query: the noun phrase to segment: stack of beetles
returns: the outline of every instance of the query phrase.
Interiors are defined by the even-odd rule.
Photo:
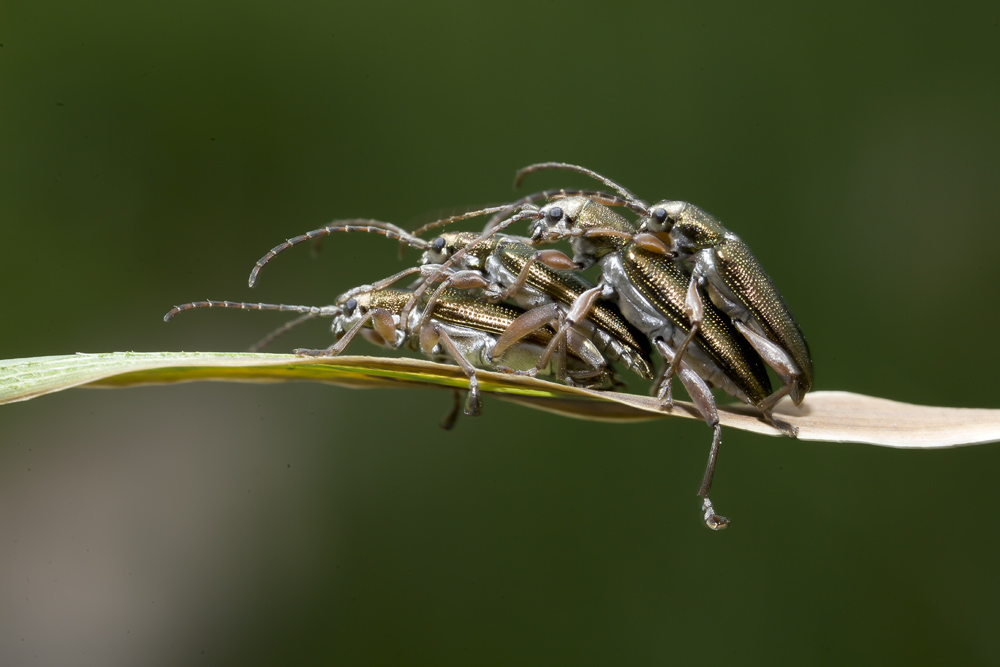
[[[796,321],[777,289],[743,242],[711,216],[690,203],[664,200],[649,206],[620,185],[588,169],[566,163],[540,163],[518,171],[516,184],[528,173],[545,169],[567,169],[590,176],[618,194],[589,190],[546,190],[505,205],[476,210],[431,223],[411,232],[391,224],[369,220],[341,221],[287,240],[259,259],[248,281],[253,286],[261,269],[278,254],[297,244],[340,232],[377,233],[423,251],[420,265],[342,294],[332,306],[319,307],[216,301],[193,302],[173,308],[164,319],[194,308],[217,307],[296,312],[301,315],[266,337],[258,347],[305,320],[323,316],[332,317],[337,342],[324,349],[296,349],[298,355],[331,356],[341,353],[358,333],[380,346],[418,350],[434,360],[457,363],[470,380],[464,413],[475,416],[482,409],[476,367],[531,376],[544,375],[578,386],[609,388],[617,384],[612,365],[617,361],[649,381],[664,410],[672,409],[671,382],[676,375],[713,432],[710,454],[699,493],[707,526],[718,531],[730,521],[716,513],[708,497],[722,436],[712,387],[756,407],[765,421],[794,438],[797,429],[773,416],[774,405],[787,394],[798,405],[812,386],[813,372],[808,346]],[[421,234],[457,221],[492,215],[483,233],[446,232],[428,241]],[[596,285],[575,273],[597,264],[602,272]],[[573,258],[556,249],[537,247],[559,241],[570,242]],[[514,224],[530,220],[526,237],[506,233]],[[634,223],[611,207],[628,208],[639,216]],[[457,400],[442,426],[453,426],[459,404]],[[660,372],[654,373],[653,352],[663,357]],[[782,381],[773,391],[767,367]],[[395,286],[408,277],[409,287]]]

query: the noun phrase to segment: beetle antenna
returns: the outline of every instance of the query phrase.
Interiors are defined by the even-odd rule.
[[[313,317],[320,316],[335,316],[342,309],[338,306],[327,306],[321,307],[311,306],[242,302],[207,300],[203,301],[192,302],[176,306],[166,313],[163,319],[166,323],[178,314],[185,311],[202,308],[223,308],[247,310],[266,310],[309,314]]]
[[[360,294],[383,289],[405,277],[417,273],[425,273],[425,266],[416,266],[404,270],[371,284],[362,285],[351,289],[337,298],[337,304],[344,304],[347,300]]]
[[[298,317],[273,330],[247,349],[250,353],[256,353],[290,330],[300,325],[317,317],[319,315],[309,312]]]
[[[612,180],[590,169],[574,164],[558,162],[544,162],[530,165],[521,169],[516,173],[514,184],[515,188],[519,187],[523,179],[527,174],[547,169],[563,169],[578,172],[599,181],[604,185],[616,191],[624,198],[629,201],[646,207],[646,203],[637,198],[631,191]]]
[[[445,226],[452,223],[485,215],[506,211],[510,209],[510,205],[500,205],[467,212],[440,219],[426,224],[416,229],[412,233],[413,236],[420,236],[427,231],[439,227]]]
[[[339,232],[364,232],[382,235],[392,239],[398,240],[420,250],[425,250],[429,246],[428,242],[393,224],[374,220],[357,219],[353,220],[335,221],[340,224],[333,224],[307,232],[301,235],[291,238],[276,246],[258,260],[251,272],[248,286],[253,287],[257,280],[260,270],[277,255],[298,244]]]

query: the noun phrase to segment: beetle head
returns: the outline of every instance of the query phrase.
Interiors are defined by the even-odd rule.
[[[448,260],[459,250],[465,247],[476,238],[477,234],[469,232],[446,232],[435,238],[430,242],[421,259],[421,264],[441,264]]]
[[[332,332],[339,338],[357,324],[364,316],[370,306],[371,298],[370,292],[364,292],[357,294],[348,294],[346,300],[342,297],[338,301],[336,308],[340,311],[335,314],[331,328]]]
[[[664,200],[656,203],[649,208],[649,214],[642,222],[642,231],[653,233],[670,233],[674,225],[682,219],[689,205],[685,202],[679,201]]]
[[[586,219],[582,214],[586,207],[593,202],[585,197],[579,196],[571,196],[553,200],[538,210],[539,218],[529,227],[529,237],[536,243],[573,237],[581,232],[578,230],[585,229]]]
[[[673,244],[673,250],[690,251],[717,245],[723,241],[727,231],[718,220],[695,205],[681,201],[663,200],[649,207],[649,214],[641,224],[641,230],[659,234],[668,234]]]

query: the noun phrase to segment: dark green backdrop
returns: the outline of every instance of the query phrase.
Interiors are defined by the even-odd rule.
[[[749,243],[790,302],[812,345],[819,390],[852,390],[916,403],[997,408],[1000,174],[1000,8],[941,9],[942,3],[664,3],[656,9],[630,3],[14,2],[0,4],[0,301],[3,357],[123,350],[241,350],[283,319],[269,314],[199,311],[165,325],[160,317],[174,303],[205,298],[323,304],[345,289],[402,267],[385,239],[346,237],[327,242],[316,259],[304,247],[278,258],[252,291],[245,284],[252,263],[278,241],[336,218],[370,216],[411,226],[470,206],[509,200],[514,169],[539,160],[568,160],[602,171],[646,198],[690,199],[717,215]],[[620,427],[565,420],[488,400],[482,419],[463,419],[451,434],[436,429],[448,395],[436,392],[351,391],[314,385],[201,385],[119,391],[78,390],[0,409],[0,662],[7,664],[892,664],[970,664],[996,661],[999,445],[927,453],[796,441],[726,431],[713,500],[735,523],[718,535],[700,525],[695,494],[709,443],[704,424],[672,422]],[[328,344],[327,329],[314,324],[274,348]],[[587,185],[570,174],[534,177],[531,186]]]

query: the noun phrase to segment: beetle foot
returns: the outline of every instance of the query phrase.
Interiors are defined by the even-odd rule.
[[[703,498],[704,521],[709,528],[716,531],[724,529],[730,525],[730,520],[722,515],[716,514],[710,500],[707,496]]]
[[[519,376],[536,377],[537,373],[539,372],[537,368],[534,368],[526,370],[518,370],[507,366],[497,365],[495,368],[496,371],[501,373],[515,375]]]
[[[470,387],[467,398],[464,411],[465,414],[470,417],[477,417],[481,415],[482,411],[482,402],[477,389]]]
[[[796,438],[798,437],[799,429],[786,421],[776,418],[769,411],[762,414],[770,425],[779,430],[785,435],[789,437]]]
[[[651,393],[657,397],[662,402],[661,409],[671,410],[673,406],[672,390],[674,374],[672,366],[666,366],[655,384],[654,389]]]
[[[656,397],[661,401],[660,410],[670,411],[673,409],[672,386],[672,381],[668,381],[661,385],[656,393]]]
[[[293,350],[293,354],[300,356],[315,357],[330,356],[329,350],[323,349],[297,348]]]

